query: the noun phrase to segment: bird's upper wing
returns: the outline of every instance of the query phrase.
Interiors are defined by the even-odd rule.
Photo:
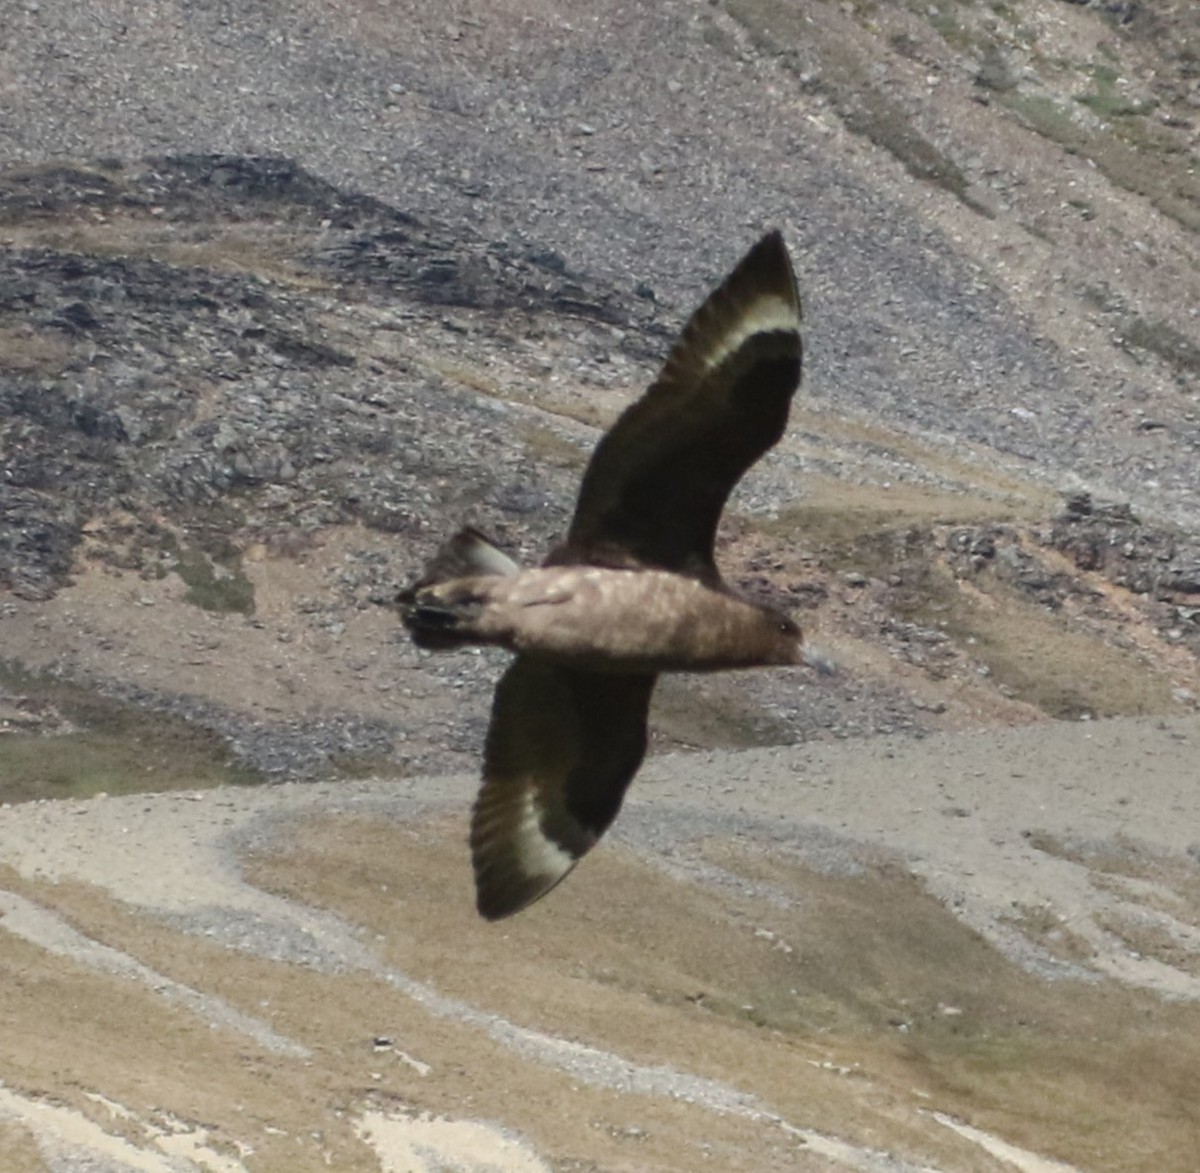
[[[515,913],[549,891],[599,839],[618,813],[626,789],[641,762],[646,746],[646,717],[655,677],[585,672],[518,656],[498,684],[485,748],[483,784],[473,812],[470,835],[479,912],[491,921]]]
[[[550,561],[657,567],[719,583],[712,550],[718,520],[730,491],[748,468],[781,437],[802,367],[801,308],[789,256],[779,232],[762,238],[691,318],[657,379],[641,399],[626,410],[599,443],[584,475],[577,508],[566,542],[551,555]]]

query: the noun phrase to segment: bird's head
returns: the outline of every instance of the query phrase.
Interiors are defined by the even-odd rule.
[[[812,668],[821,675],[829,676],[838,674],[838,664],[826,650],[807,641],[799,625],[783,612],[765,607],[762,612],[762,630],[767,649],[763,662],[767,664],[780,665],[802,664]]]
[[[762,663],[774,665],[790,665],[804,663],[804,639],[802,631],[798,624],[782,612],[771,608],[763,608],[761,615],[761,631],[766,647]]]

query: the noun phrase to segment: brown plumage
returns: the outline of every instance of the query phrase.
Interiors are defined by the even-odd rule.
[[[610,825],[645,752],[647,711],[656,676],[661,671],[703,671],[802,662],[802,633],[785,615],[741,599],[726,587],[714,562],[713,541],[723,506],[741,475],[782,436],[801,371],[800,305],[789,257],[781,236],[776,231],[762,238],[689,321],[657,380],[601,439],[586,470],[569,534],[538,569],[523,570],[473,530],[463,530],[439,551],[420,579],[398,597],[403,620],[419,647],[438,648],[491,643],[517,653],[497,687],[484,754],[483,784],[472,818],[471,839],[479,913],[492,920],[519,911],[558,883]]]

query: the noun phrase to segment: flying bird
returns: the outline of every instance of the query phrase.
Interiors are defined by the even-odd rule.
[[[802,632],[784,613],[743,600],[725,584],[714,561],[714,535],[726,500],[741,476],[782,436],[802,367],[801,308],[788,251],[778,231],[761,238],[690,319],[655,382],[601,438],[586,469],[569,533],[538,568],[523,569],[474,529],[463,529],[439,550],[417,581],[397,596],[402,619],[419,648],[499,645],[517,654],[497,686],[484,750],[483,781],[472,815],[470,838],[479,913],[491,921],[519,912],[559,883],[611,825],[646,751],[648,703],[658,674],[804,663]]]

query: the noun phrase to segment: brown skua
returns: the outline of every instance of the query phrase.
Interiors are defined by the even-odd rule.
[[[473,814],[470,836],[480,914],[494,920],[519,911],[554,887],[609,828],[646,750],[649,700],[658,674],[802,663],[805,653],[801,631],[784,613],[743,600],[726,586],[713,559],[714,536],[726,499],[746,470],[780,439],[802,370],[801,308],[789,255],[778,231],[761,239],[690,319],[657,379],[601,439],[586,470],[569,533],[538,569],[522,569],[475,530],[464,529],[439,550],[418,581],[398,596],[402,617],[416,644],[432,650],[487,643],[517,653],[497,688],[484,753],[483,783]]]

